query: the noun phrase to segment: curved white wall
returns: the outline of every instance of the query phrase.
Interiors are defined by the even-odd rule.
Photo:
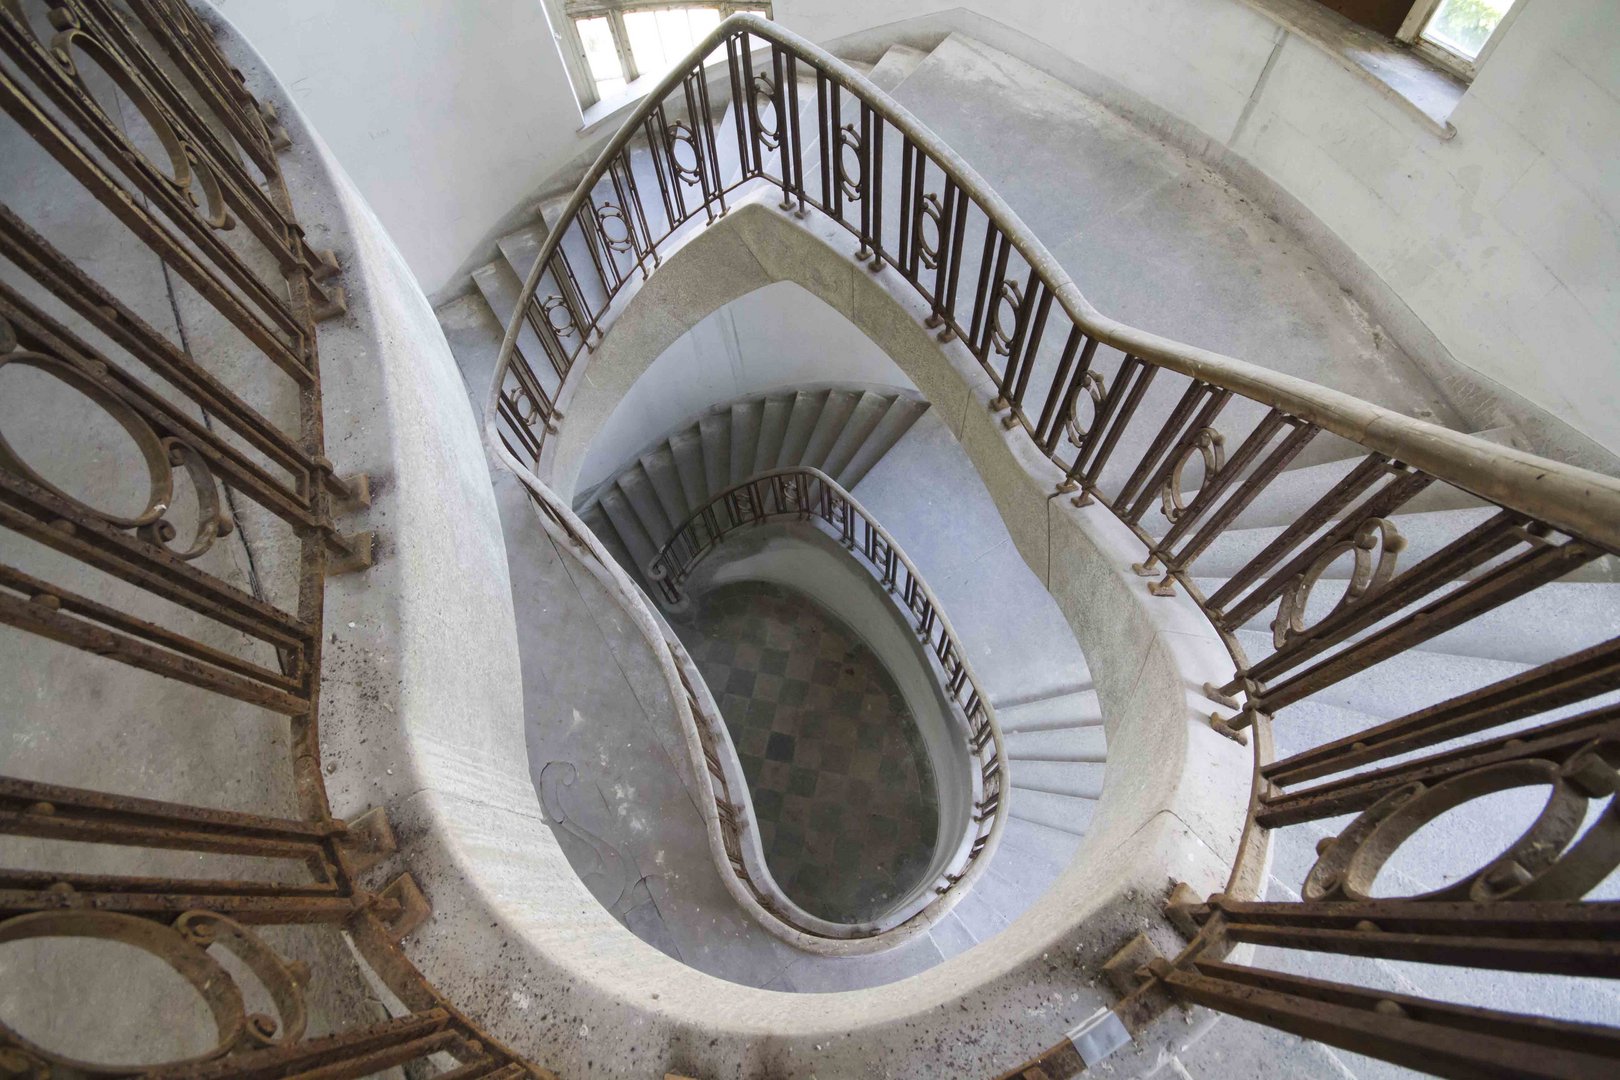
[[[777,282],[751,292],[711,313],[685,332],[630,386],[591,442],[572,490],[585,491],[616,473],[637,453],[714,404],[773,391],[824,383],[869,385],[915,390],[913,383],[886,354],[823,301],[793,282]]]
[[[1273,182],[1357,255],[1393,300],[1376,313],[1406,338],[1425,335],[1464,366],[1565,420],[1610,451],[1620,451],[1615,355],[1620,336],[1620,174],[1613,150],[1620,138],[1620,10],[1609,0],[1521,0],[1522,12],[1450,118],[1458,133],[1447,142],[1410,110],[1245,0],[976,0],[946,9],[928,0],[774,0],[782,23],[821,42],[928,15],[993,19],[1091,74],[1087,88],[1213,158]],[[545,38],[539,0],[416,1],[216,0],[266,55],[360,184],[427,288],[434,291],[525,192],[584,148],[560,57]]]

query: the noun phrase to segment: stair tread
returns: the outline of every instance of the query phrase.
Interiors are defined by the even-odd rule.
[[[891,399],[879,394],[868,391],[860,393],[850,415],[826,456],[821,469],[847,488],[851,486],[846,480],[846,467],[878,426],[891,403]]]
[[[1004,734],[1071,728],[1100,727],[1102,722],[1099,699],[1094,689],[1085,689],[1044,697],[1026,702],[994,705],[997,721]]]
[[[497,247],[506,262],[521,283],[526,279],[542,249],[549,231],[545,223],[532,223],[504,235],[497,240]]]
[[[1094,800],[1101,798],[1106,762],[1079,762],[1062,760],[1014,759],[1009,761],[1010,785],[1013,790],[1035,791],[1081,799]]]
[[[1097,800],[1021,787],[1015,783],[1008,792],[1009,814],[1020,819],[1081,836],[1086,832]]]
[[[868,437],[844,468],[841,483],[851,492],[870,471],[912,427],[930,405],[925,401],[920,401],[903,394],[895,394],[889,402],[885,412]]]
[[[762,404],[755,400],[744,400],[732,404],[730,408],[730,484],[740,483],[751,476],[761,430]]]
[[[815,468],[821,467],[858,402],[858,394],[852,391],[832,390],[828,395],[809,440],[800,463]]]
[[[867,73],[869,79],[883,90],[891,92],[901,84],[929,55],[926,51],[899,44],[889,47]]]

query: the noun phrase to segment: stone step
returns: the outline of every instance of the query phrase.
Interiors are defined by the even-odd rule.
[[[702,440],[699,428],[695,425],[670,437],[667,443],[675,460],[678,474],[687,505],[694,509],[705,505],[710,497],[704,470]]]
[[[1005,737],[1017,732],[1029,732],[1085,728],[1101,729],[1102,721],[1099,702],[1095,690],[1083,689],[1018,703],[995,705],[996,718]]]
[[[675,525],[665,512],[655,493],[652,480],[639,464],[619,475],[615,484],[655,548],[661,547],[672,535]]]
[[[856,392],[841,390],[831,390],[828,395],[808,442],[800,464],[816,468],[821,468],[860,400],[860,395]]]
[[[620,566],[634,573],[635,561],[626,547],[602,506],[599,503],[588,508],[581,518]]]
[[[763,404],[758,445],[753,460],[753,473],[757,474],[774,469],[779,458],[787,431],[788,421],[793,405],[793,397],[785,395],[776,395],[766,399]]]
[[[763,412],[763,404],[757,400],[735,402],[729,409],[730,425],[730,477],[728,483],[732,485],[740,483],[747,479],[751,474],[760,437]]]
[[[646,475],[672,529],[679,528],[696,508],[688,503],[679,470],[672,448],[667,444],[640,458],[640,466]]]
[[[705,415],[698,422],[702,451],[705,478],[710,500],[731,485],[731,418],[728,411]]]
[[[1106,746],[1103,728],[1099,725],[1078,727],[1073,726],[1043,730],[1027,730],[1004,732],[1004,742],[1007,754],[1011,760],[1046,761],[1061,761],[1081,763],[1099,763],[1106,760]]]
[[[1053,879],[1068,867],[1083,838],[1071,832],[1055,829],[1008,815],[999,844],[993,858],[993,865],[1000,866],[1004,861],[1017,863],[1019,867],[1006,872],[1006,876],[1016,879],[1026,866],[1040,867]]]
[[[891,399],[870,391],[860,393],[848,420],[826,456],[822,469],[847,489],[852,486],[845,475],[847,467],[878,426],[890,405]]]
[[[1015,782],[1009,791],[1009,814],[1019,819],[1080,836],[1086,831],[1096,804],[1096,799],[1022,787]]]
[[[892,92],[929,56],[926,51],[898,44],[888,49],[867,74],[869,79],[883,90]]]
[[[976,887],[971,889],[957,902],[952,912],[962,926],[973,938],[975,942],[983,942],[1006,928],[1009,922],[988,899],[980,895],[980,890]]]
[[[795,391],[782,443],[775,467],[786,467],[803,461],[805,451],[827,401],[828,393],[824,391]]]
[[[627,567],[638,576],[645,576],[647,569],[657,555],[659,545],[648,534],[638,515],[621,489],[611,486],[603,491],[599,504],[629,560]]]
[[[1001,920],[1009,924],[1020,916],[1050,884],[1054,877],[1033,863],[1024,864],[1017,860],[996,859],[972,887],[972,892],[980,902]]]
[[[543,221],[526,225],[497,239],[497,246],[503,258],[521,283],[525,281],[541,251],[550,231]]]
[[[460,297],[441,306],[435,313],[456,361],[476,416],[481,417],[490,387],[505,330],[481,294],[475,292]]]
[[[1101,761],[1091,762],[1013,757],[1009,762],[1013,790],[1057,795],[1093,801],[1101,797],[1106,764]]]
[[[869,436],[842,471],[840,481],[847,490],[852,490],[912,426],[928,407],[926,403],[897,394],[888,405],[884,415]]]
[[[522,284],[505,260],[497,260],[475,270],[472,275],[479,294],[484,300],[500,326],[502,339],[518,302]],[[519,331],[516,346],[548,393],[555,393],[560,384],[539,338],[526,322]],[[496,344],[498,355],[499,339]]]

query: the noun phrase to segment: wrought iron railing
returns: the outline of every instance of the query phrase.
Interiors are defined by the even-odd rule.
[[[76,687],[100,686],[107,698],[81,711],[31,712],[26,690],[10,687],[7,723],[39,725],[7,758],[7,768],[35,778],[0,777],[0,942],[90,939],[133,946],[166,964],[201,996],[217,1029],[214,1047],[182,1061],[89,1062],[92,1031],[49,1046],[0,1021],[0,1072],[21,1075],[356,1076],[437,1058],[455,1078],[540,1076],[439,997],[405,957],[398,944],[428,913],[409,873],[373,889],[367,875],[395,846],[381,810],[340,821],[328,805],[320,752],[324,577],[370,566],[372,534],[341,532],[334,515],[369,504],[365,476],[340,477],[325,455],[316,322],[345,310],[334,256],[307,243],[277,158],[290,143],[273,108],[252,96],[200,17],[181,0],[8,0],[0,4],[0,96],[8,187],[0,211],[0,374],[8,380],[0,445],[0,623],[42,638],[8,637],[7,672],[65,699]],[[104,763],[116,786],[202,776],[212,766],[236,780],[281,772],[297,808],[281,815],[219,808],[224,790],[195,791],[193,804],[40,781],[41,766],[28,749],[71,738],[77,759]],[[135,725],[165,732],[181,722],[252,728],[267,712],[286,718],[285,759],[210,764],[218,739],[195,748],[177,734],[174,755],[146,763],[113,746],[88,746],[83,721],[157,701]],[[318,1032],[307,1002],[370,993],[338,940],[322,967],[281,954],[260,933],[345,932],[407,1012],[389,1020]],[[84,980],[121,978],[117,964],[74,969]],[[144,968],[123,1000],[146,1010]],[[258,981],[276,1015],[248,1011]],[[96,1015],[90,1026],[119,1028],[133,1017]],[[244,521],[253,526],[255,547],[236,550]],[[58,1018],[75,1003],[51,1000],[43,1003]]]
[[[832,536],[870,569],[878,582],[902,609],[925,646],[942,691],[954,708],[961,736],[973,758],[971,810],[964,836],[927,893],[876,923],[856,928],[836,928],[839,936],[873,937],[902,927],[911,934],[937,921],[974,883],[991,860],[1004,827],[1008,809],[1006,790],[1008,771],[1003,740],[990,703],[948,618],[913,563],[871,514],[832,478],[814,468],[800,466],[762,473],[721,492],[689,516],[663,545],[648,570],[665,599],[673,604],[682,600],[682,586],[700,562],[732,533],[779,520],[809,524]],[[749,879],[769,874],[767,869],[732,860],[735,870]],[[777,890],[764,881],[749,886],[767,897]],[[717,755],[710,756],[710,770],[719,776]]]
[[[1198,1002],[1336,1045],[1452,1075],[1574,1073],[1620,1058],[1614,1030],[1383,992],[1375,984],[1307,979],[1229,959],[1235,944],[1263,943],[1345,958],[1391,958],[1546,975],[1620,975],[1620,905],[1584,898],[1620,861],[1612,840],[1616,713],[1607,696],[1620,686],[1620,638],[1592,643],[1513,675],[1274,761],[1270,731],[1297,703],[1484,617],[1620,550],[1620,481],[1454,433],[1301,380],[1127,327],[1097,312],[1032,233],[967,164],[879,89],[823,51],[762,18],[730,18],[647,96],[565,205],[527,279],[505,339],[486,417],[493,445],[542,500],[553,499],[533,475],[566,396],[619,299],[691,235],[757,189],[777,190],[783,209],[834,221],[858,241],[855,257],[899,280],[928,304],[927,324],[993,378],[1001,421],[1052,463],[1057,491],[1107,508],[1139,537],[1154,593],[1185,589],[1227,643],[1239,674],[1228,686],[1208,687],[1216,730],[1253,744],[1256,768],[1249,826],[1226,893],[1174,910],[1194,938],[1185,951],[1144,971],[1145,983],[1110,1014],[1115,1034],[1134,1035],[1172,1002]],[[1420,825],[1491,792],[1545,784],[1555,793],[1541,824],[1463,882],[1433,893],[1394,897],[1369,892],[1382,865]],[[1355,443],[1363,458],[1345,474],[1309,491],[1266,545],[1206,591],[1195,578],[1201,559],[1322,432]],[[1266,833],[1350,813],[1358,817],[1323,846],[1298,902],[1258,903]],[[1495,508],[1481,520],[1439,521],[1410,567],[1395,515],[1435,505],[1437,496],[1470,494]],[[1086,1061],[1067,1038],[1032,1065],[1052,1076],[1076,1073]],[[1237,632],[1274,611],[1264,655],[1248,656]],[[1352,561],[1344,595],[1311,602],[1331,564]],[[1610,799],[1596,826],[1581,833],[1579,809]],[[1081,1038],[1094,1054],[1110,1039]]]

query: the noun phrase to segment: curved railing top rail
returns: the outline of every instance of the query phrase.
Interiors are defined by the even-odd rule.
[[[1126,353],[1273,407],[1339,436],[1419,468],[1442,481],[1520,511],[1610,549],[1620,549],[1620,479],[1488,442],[1369,403],[1346,393],[1129,326],[1098,311],[1032,231],[978,173],[934,133],[869,80],[818,46],[760,15],[741,13],[729,16],[660,81],[609,140],[556,219],[566,224],[586,206],[594,185],[607,175],[614,160],[639,133],[642,124],[702,59],[730,36],[744,31],[781,46],[854,95],[924,151],[986,213],[1053,294],[1055,300],[1085,333]],[[525,281],[500,350],[485,415],[486,428],[494,433],[500,389],[508,371],[529,302],[565,231],[560,227],[551,231]]]

